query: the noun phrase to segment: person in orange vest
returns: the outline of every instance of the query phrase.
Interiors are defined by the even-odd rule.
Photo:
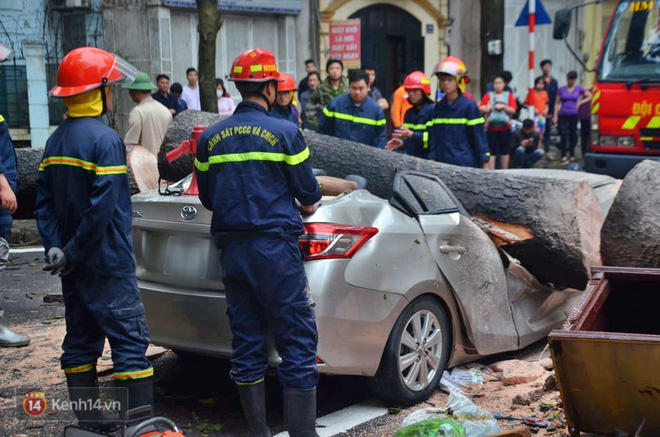
[[[404,86],[402,85],[397,88],[393,94],[391,109],[391,118],[393,125],[394,129],[400,128],[404,122],[405,112],[412,107],[412,106],[408,100],[408,94]]]

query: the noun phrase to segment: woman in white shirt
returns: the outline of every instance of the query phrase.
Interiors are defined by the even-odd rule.
[[[216,78],[216,92],[218,107],[218,111],[219,115],[223,115],[228,116],[232,115],[235,109],[235,105],[233,100],[227,92],[224,86],[224,83],[222,79]]]

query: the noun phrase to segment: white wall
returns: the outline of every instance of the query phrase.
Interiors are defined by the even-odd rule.
[[[526,97],[529,81],[528,63],[529,41],[528,27],[514,27],[517,20],[527,0],[507,0],[505,7],[504,58],[504,69],[512,72],[517,96],[522,99]],[[566,84],[566,73],[571,70],[580,71],[580,66],[567,49],[563,40],[553,40],[552,35],[553,24],[536,26],[535,39],[535,76],[541,75],[539,64],[542,59],[551,59],[553,63],[552,75],[556,78],[561,86]],[[544,0],[543,4],[554,24],[554,13],[563,7],[575,5],[576,0]],[[567,41],[578,51],[578,35],[581,31],[576,29],[576,23],[582,23],[582,18],[577,19],[574,12],[571,30]],[[482,78],[484,80],[489,81],[493,78]]]

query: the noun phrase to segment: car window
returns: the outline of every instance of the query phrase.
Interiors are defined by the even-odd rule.
[[[393,199],[390,201],[393,205],[410,215],[414,216],[424,214],[434,214],[456,212],[464,212],[463,208],[446,186],[437,177],[417,172],[399,172],[395,178]]]

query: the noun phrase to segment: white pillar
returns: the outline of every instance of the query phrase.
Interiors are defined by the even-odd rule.
[[[49,123],[49,114],[47,90],[47,81],[45,59],[45,42],[40,40],[23,40],[23,48],[26,65],[26,75],[28,87],[28,99],[30,126],[31,148],[43,148],[49,135],[48,131]]]

